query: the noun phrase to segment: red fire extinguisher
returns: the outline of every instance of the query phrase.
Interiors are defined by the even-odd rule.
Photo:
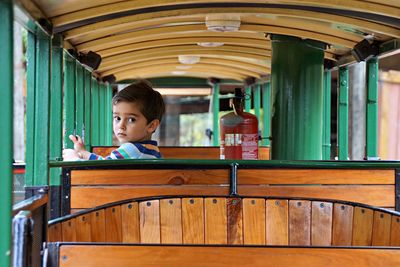
[[[230,103],[233,108],[233,112],[227,114],[221,117],[220,122],[220,159],[241,159],[254,160],[258,159],[258,121],[256,116],[252,114],[243,111],[243,100],[244,96],[242,90],[239,88],[235,88],[235,96]]]

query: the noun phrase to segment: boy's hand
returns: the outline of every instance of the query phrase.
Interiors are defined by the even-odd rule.
[[[72,161],[79,160],[80,158],[77,152],[73,149],[63,149],[63,153],[62,151],[63,156],[63,160],[66,161]]]
[[[77,153],[81,153],[86,152],[85,145],[84,145],[82,140],[80,136],[76,135],[69,135],[69,139],[74,143],[74,149]]]

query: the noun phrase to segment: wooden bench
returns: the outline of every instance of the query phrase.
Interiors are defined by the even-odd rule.
[[[131,243],[173,244],[265,245],[306,246],[400,246],[400,213],[352,202],[333,201],[322,199],[305,199],[253,197],[193,196],[177,197],[156,197],[144,199],[133,199],[106,205],[67,216],[50,222],[49,231],[49,241],[54,242],[60,241],[67,242],[108,242]]]
[[[137,197],[168,195],[230,195],[232,187],[232,178],[236,178],[237,193],[243,196],[266,196],[289,197],[322,198],[357,202],[380,207],[392,209],[399,205],[395,196],[396,178],[395,169],[364,168],[352,169],[346,169],[327,166],[318,169],[302,168],[293,166],[273,164],[268,165],[255,163],[251,165],[241,164],[234,171],[229,163],[213,165],[200,163],[192,164],[164,164],[144,165],[136,161],[131,164],[123,166],[105,166],[64,169],[64,178],[66,186],[67,202],[73,212],[97,206],[116,201]],[[67,215],[70,211],[68,206],[62,214]]]
[[[220,147],[163,147],[159,147],[161,153],[164,159],[220,159]],[[92,152],[102,156],[106,156],[110,154],[112,150],[118,148],[115,146],[96,146],[92,148]],[[264,147],[259,147],[259,160],[270,160],[270,147]]]

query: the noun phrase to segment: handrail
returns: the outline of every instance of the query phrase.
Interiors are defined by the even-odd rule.
[[[36,195],[29,198],[18,203],[14,205],[13,206],[13,210],[12,212],[14,217],[19,211],[25,210],[26,211],[32,211],[44,205],[48,202],[48,195],[46,194],[39,194],[41,195]]]

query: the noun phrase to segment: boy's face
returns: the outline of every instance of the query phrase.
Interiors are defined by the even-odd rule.
[[[134,102],[119,102],[113,106],[113,127],[114,133],[121,144],[129,142],[138,142],[143,141],[150,140],[152,134],[156,129],[159,123],[158,119],[148,123],[147,120],[141,112],[138,104]]]

